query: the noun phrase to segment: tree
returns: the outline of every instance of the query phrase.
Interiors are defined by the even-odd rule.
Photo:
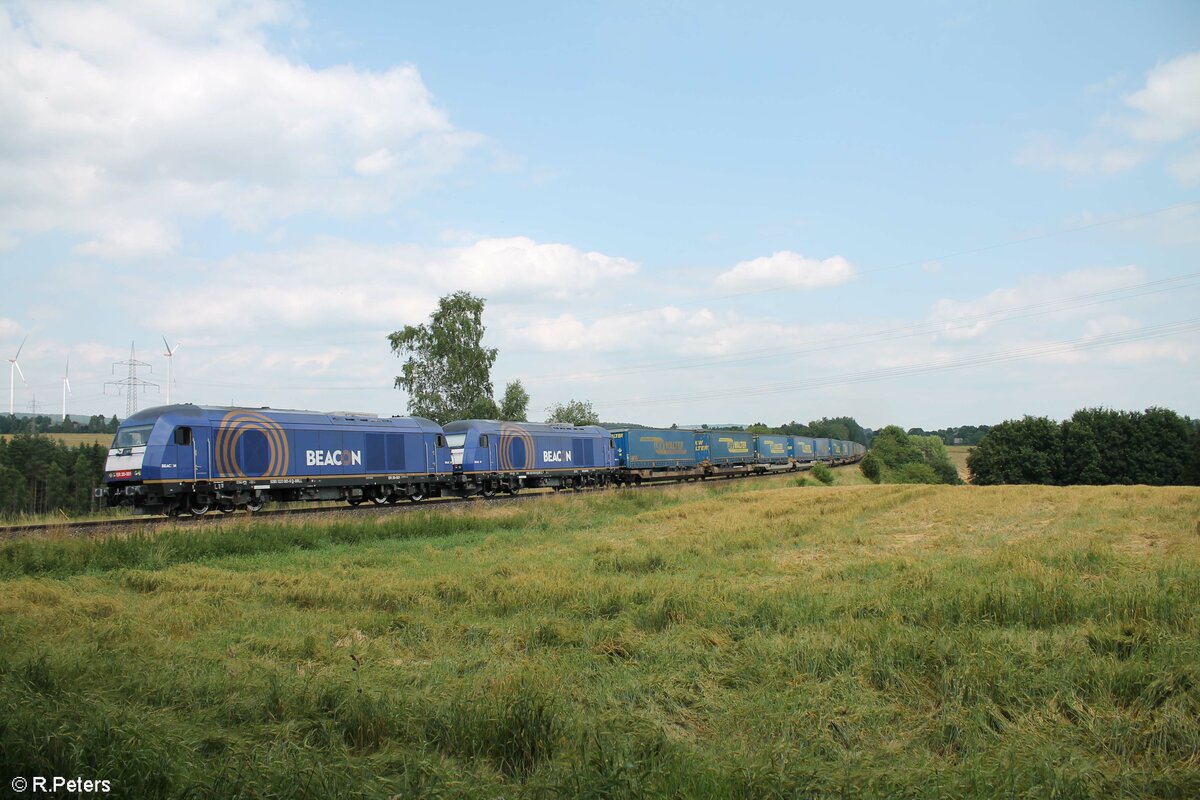
[[[907,463],[921,462],[924,458],[921,451],[905,431],[898,426],[889,425],[875,435],[870,449],[885,467],[895,469]]]
[[[599,424],[599,415],[593,410],[591,402],[572,399],[565,403],[557,403],[551,406],[550,414],[546,422],[553,423],[565,423],[579,426]]]
[[[936,482],[954,485],[963,483],[957,469],[950,459],[949,454],[941,437],[936,435],[912,436],[914,444],[920,449],[925,464],[931,469],[937,478]]]
[[[1103,462],[1094,429],[1081,412],[1076,412],[1075,417],[1062,423],[1063,465],[1061,479],[1065,485],[1096,485],[1109,483],[1103,468]]]
[[[427,325],[409,326],[389,335],[391,349],[398,357],[405,358],[402,375],[396,377],[395,385],[409,393],[408,410],[414,415],[426,417],[442,424],[458,419],[497,417],[499,413],[492,398],[493,389],[490,372],[497,355],[497,349],[484,347],[482,343],[485,327],[481,321],[486,300],[461,291],[441,298]]]
[[[527,420],[527,410],[530,397],[519,379],[507,384],[503,398],[500,404],[498,420],[523,422]]]
[[[1010,484],[1057,484],[1062,472],[1062,446],[1060,426],[1047,418],[1027,416],[1021,420],[1007,421],[990,429],[968,456],[968,467],[973,485]]]
[[[862,474],[874,483],[881,483],[883,472],[883,465],[879,458],[872,452],[868,452],[861,461],[859,466]]]

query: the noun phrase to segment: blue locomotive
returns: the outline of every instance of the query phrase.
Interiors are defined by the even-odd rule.
[[[801,468],[811,462],[846,463],[861,458],[866,449],[857,442],[721,430],[640,429],[610,431],[598,426],[466,420],[441,426],[424,418],[224,407],[204,407],[187,404],[151,408],[132,415],[121,424],[108,455],[103,495],[110,506],[131,506],[138,513],[203,515],[209,511],[258,510],[267,501],[341,500],[356,505],[367,501],[379,504],[444,495],[490,497],[500,492],[515,494],[523,488],[577,489],[655,480],[692,479]]]
[[[109,505],[132,505],[137,512],[175,514],[186,511],[199,516],[213,507],[226,512],[240,507],[256,511],[266,501],[286,501],[343,499],[354,505],[366,501],[386,503],[405,498],[414,501],[442,493],[452,473],[451,454],[441,427],[427,419],[260,409],[203,407],[188,404],[149,408],[127,418],[117,431],[106,465],[106,498]]]
[[[615,439],[606,429],[599,427],[482,420],[466,420],[448,423],[444,429],[451,452],[455,478],[453,490],[460,495],[480,494],[488,498],[499,492],[515,494],[522,488],[578,488],[607,485],[616,477]]]

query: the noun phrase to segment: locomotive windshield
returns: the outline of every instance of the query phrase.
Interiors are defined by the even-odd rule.
[[[122,449],[137,446],[142,446],[146,444],[150,435],[153,425],[124,427],[119,429],[112,444],[112,449]]]
[[[447,446],[453,449],[464,447],[466,435],[465,433],[452,433],[446,435]]]

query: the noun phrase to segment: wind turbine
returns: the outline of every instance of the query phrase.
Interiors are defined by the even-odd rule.
[[[178,342],[174,348],[171,347],[164,335],[163,339],[166,350],[164,354],[168,361],[167,405],[171,405],[172,369],[172,357],[182,344]]]
[[[28,337],[27,334],[13,357],[9,359],[10,363],[10,416],[13,416],[15,412],[14,396],[15,380],[15,374],[20,374],[23,384],[28,385],[20,368],[18,361],[19,355]]]
[[[62,414],[62,419],[65,423],[67,419],[67,395],[72,391],[69,381],[69,355],[66,362],[66,364],[63,379],[63,388],[62,405],[63,409]]]

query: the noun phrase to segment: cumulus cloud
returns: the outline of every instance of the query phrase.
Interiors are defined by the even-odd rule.
[[[78,252],[108,258],[157,256],[175,247],[174,225],[188,217],[216,215],[242,227],[306,211],[342,214],[386,209],[392,198],[453,167],[482,137],[454,127],[411,64],[377,72],[346,65],[315,69],[273,51],[267,32],[274,26],[298,24],[291,4],[264,0],[153,3],[137,0],[106,3],[39,0],[0,9],[0,238],[62,229],[87,238]]]
[[[423,321],[442,294],[466,289],[495,303],[546,302],[593,293],[600,285],[636,274],[639,265],[626,259],[555,243],[539,243],[526,237],[486,238],[460,247],[430,248],[364,245],[338,240],[325,240],[300,251],[247,255],[226,261],[189,293],[189,303],[159,307],[151,313],[152,324],[186,333],[247,330],[269,326],[295,330],[319,324],[327,328],[358,329],[390,328]]]
[[[507,340],[544,352],[588,351],[593,352],[627,351],[644,349],[647,341],[653,341],[658,351],[674,353],[688,351],[684,344],[689,338],[720,339],[721,323],[711,311],[704,309],[688,312],[673,305],[659,308],[601,316],[587,324],[572,313],[550,316],[510,314],[502,322]]]
[[[638,265],[629,260],[596,252],[585,252],[566,244],[539,244],[526,237],[487,239],[450,251],[445,259],[428,270],[429,277],[445,286],[465,285],[486,296],[498,292],[524,292],[561,299],[594,289],[600,282],[611,281],[630,277],[638,271]]]
[[[1145,86],[1125,99],[1126,104],[1140,113],[1127,124],[1131,133],[1138,140],[1157,142],[1175,141],[1200,132],[1200,53],[1193,53],[1168,61],[1148,73]]]
[[[1090,133],[1073,142],[1062,134],[1035,133],[1029,136],[1024,147],[1013,158],[1018,165],[1042,169],[1061,170],[1077,174],[1114,174],[1138,167],[1164,146],[1183,141],[1200,131],[1200,53],[1192,53],[1170,60],[1149,71],[1141,88],[1125,96],[1121,107],[1093,122]],[[1192,185],[1198,181],[1200,153],[1193,149],[1181,156],[1173,156],[1167,171],[1183,184]]]
[[[777,251],[772,255],[738,263],[730,270],[719,275],[715,282],[717,287],[728,290],[750,290],[768,288],[812,289],[840,285],[852,279],[856,273],[854,266],[842,256],[836,256],[822,260],[808,258],[791,251]]]
[[[1016,314],[1054,310],[1059,320],[1064,316],[1093,313],[1095,308],[1080,304],[1088,301],[1060,302],[1067,298],[1124,288],[1144,281],[1147,273],[1139,266],[1127,265],[1122,267],[1081,269],[1061,275],[1037,275],[1028,277],[1015,286],[999,288],[976,300],[964,301],[941,299],[934,303],[929,319],[938,329],[942,339],[961,341],[975,339],[987,332],[998,322]]]

